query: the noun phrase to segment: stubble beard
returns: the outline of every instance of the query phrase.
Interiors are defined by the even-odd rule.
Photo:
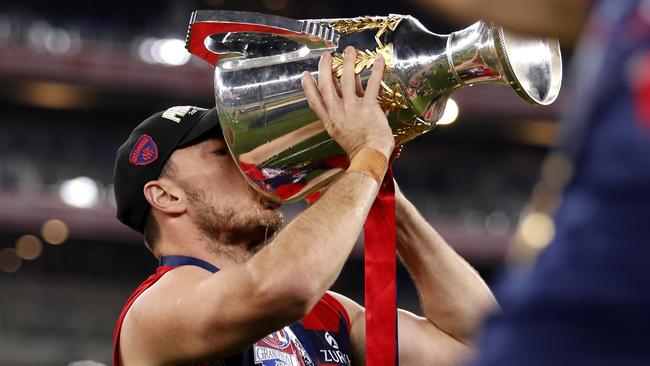
[[[275,235],[283,226],[283,213],[279,210],[269,210],[256,207],[253,214],[246,214],[238,213],[233,207],[218,207],[209,203],[217,201],[205,190],[188,187],[183,187],[194,211],[195,221],[200,231],[206,236],[208,249],[220,256],[226,256],[238,263],[242,263],[256,253],[272,240]]]

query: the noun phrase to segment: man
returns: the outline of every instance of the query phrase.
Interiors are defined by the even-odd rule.
[[[540,256],[531,271],[522,278],[515,277],[504,283],[497,293],[503,311],[488,320],[482,337],[476,365],[514,366],[559,365],[650,365],[650,349],[647,342],[650,325],[650,246],[650,82],[650,1],[593,0],[424,0],[438,11],[501,22],[513,29],[565,37],[566,43],[575,43],[584,23],[584,30],[573,59],[574,88],[562,124],[558,152],[571,161],[572,178],[561,193],[563,200],[555,216],[556,237]]]
[[[384,65],[383,59],[377,59],[363,97],[355,94],[354,49],[347,48],[339,96],[331,71],[332,56],[324,53],[319,65],[319,82],[305,75],[302,82],[310,104],[330,133],[351,158],[351,167],[310,207],[280,231],[282,220],[278,205],[251,189],[231,158],[215,124],[214,111],[177,107],[151,117],[138,126],[118,152],[114,177],[119,219],[144,234],[147,245],[162,262],[156,274],[143,284],[128,301],[115,330],[115,365],[211,364],[228,365],[365,365],[364,309],[346,297],[327,291],[334,282],[354,245],[383,178],[395,140],[377,101]],[[398,251],[411,273],[419,290],[425,318],[399,311],[399,355],[402,365],[454,365],[466,353],[472,333],[484,313],[496,306],[491,293],[475,271],[444,242],[401,194],[397,197]]]

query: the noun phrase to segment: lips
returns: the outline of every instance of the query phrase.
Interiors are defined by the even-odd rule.
[[[271,198],[264,196],[260,196],[260,202],[265,209],[273,210],[278,209],[281,205],[281,203]]]

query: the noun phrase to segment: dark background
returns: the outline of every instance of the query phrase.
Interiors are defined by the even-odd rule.
[[[65,0],[52,2],[5,0],[0,7],[0,365],[62,365],[85,359],[110,364],[114,321],[128,295],[156,266],[155,259],[144,247],[139,236],[116,222],[111,187],[114,153],[131,129],[150,113],[175,105],[213,106],[210,66],[195,58],[180,67],[145,62],[138,51],[146,39],[184,38],[192,9],[221,9],[265,12],[295,18],[348,17],[396,13],[413,15],[435,33],[447,33],[461,28],[411,3],[398,1],[301,1],[295,0],[117,1],[105,2]],[[397,180],[405,193],[457,251],[473,264],[491,285],[503,267],[508,246],[516,232],[518,221],[537,180],[540,167],[556,134],[559,103],[549,107],[530,107],[504,86],[476,86],[453,95],[461,108],[457,123],[439,128],[406,146],[395,168]],[[97,201],[85,209],[68,205],[58,194],[64,181],[79,177],[89,177],[98,191]],[[362,302],[363,296],[363,266],[361,250],[355,251],[334,288]],[[417,295],[403,267],[398,276],[400,306],[418,312]],[[61,220],[70,232],[63,244],[51,245],[41,227],[50,219]],[[15,251],[18,240],[29,233],[32,247],[43,252],[28,260],[23,248]],[[287,217],[294,217],[304,205],[286,206]]]

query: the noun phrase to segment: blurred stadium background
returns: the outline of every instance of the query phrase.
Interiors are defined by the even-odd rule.
[[[91,360],[110,365],[113,324],[127,296],[157,265],[139,237],[115,220],[111,181],[114,153],[129,131],[146,116],[172,105],[213,106],[210,66],[186,53],[182,45],[191,11],[198,9],[222,9],[266,12],[296,18],[348,17],[394,13],[413,14],[434,32],[445,33],[461,28],[416,7],[413,3],[382,0],[308,2],[296,0],[182,0],[97,2],[65,0],[53,2],[26,0],[5,0],[0,3],[0,273],[0,365],[66,365],[79,360]],[[450,243],[492,283],[504,264],[508,247],[518,230],[547,230],[534,237],[551,238],[552,225],[518,225],[558,128],[556,120],[561,102],[549,107],[529,107],[507,88],[485,86],[465,89],[453,95],[458,107],[456,120],[407,145],[395,168],[400,187]],[[335,288],[360,301],[363,297],[363,264],[360,250],[354,253]],[[400,306],[417,312],[417,296],[403,268],[399,273]],[[301,204],[284,208],[290,218],[302,209]],[[548,240],[529,242],[532,247],[542,247]],[[537,223],[545,223],[545,217],[535,216]]]

